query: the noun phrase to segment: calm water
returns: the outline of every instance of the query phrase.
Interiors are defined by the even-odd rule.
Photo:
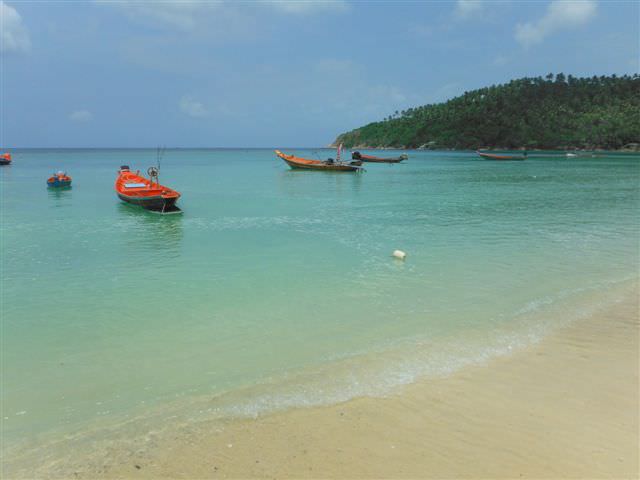
[[[154,150],[51,151],[16,151],[13,165],[0,168],[2,207],[2,426],[6,447],[27,441],[37,443],[50,434],[83,431],[170,411],[189,419],[210,415],[251,415],[292,406],[326,404],[359,395],[380,395],[422,376],[445,375],[468,363],[482,362],[537,340],[546,333],[606,302],[615,286],[639,275],[640,158],[620,155],[591,158],[543,158],[501,163],[479,160],[471,153],[412,152],[408,162],[398,165],[369,165],[363,175],[292,171],[269,150],[216,150],[168,151],[162,161],[161,182],[180,191],[183,215],[162,217],[121,203],[112,189],[119,164],[143,170],[156,163]],[[44,181],[54,169],[66,170],[73,178],[73,188],[65,191],[48,191]],[[397,247],[409,253],[404,263],[390,257]],[[314,157],[314,151],[296,150],[302,156]]]

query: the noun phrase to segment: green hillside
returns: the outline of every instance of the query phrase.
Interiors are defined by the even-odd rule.
[[[334,143],[342,143],[347,147],[450,148],[457,149],[473,149],[482,147],[510,149],[525,148],[534,149],[592,148],[617,149],[633,142],[640,142],[640,76],[605,76],[586,78],[578,78],[560,73],[556,75],[550,74],[544,77],[518,79],[505,84],[471,91],[443,103],[427,105],[399,112],[381,121],[369,124],[338,136]]]

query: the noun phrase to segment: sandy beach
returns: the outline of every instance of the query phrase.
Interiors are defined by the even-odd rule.
[[[501,9],[484,0],[415,1],[305,0],[150,0],[58,1],[0,0],[0,480],[364,479],[640,479],[640,43],[640,0],[504,0]]]
[[[385,398],[361,398],[329,407],[293,410],[252,419],[203,423],[153,437],[139,448],[111,448],[85,459],[81,453],[36,468],[23,476],[82,478],[638,478],[638,290],[635,284],[626,286],[623,300],[548,336],[539,344],[480,366],[466,368],[449,377],[422,381]]]

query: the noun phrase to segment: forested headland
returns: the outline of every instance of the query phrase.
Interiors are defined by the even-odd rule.
[[[577,77],[560,73],[540,77],[516,79],[506,84],[496,85],[467,92],[443,103],[431,104],[396,112],[383,120],[369,124],[338,136],[334,144],[343,143],[344,147],[462,149],[492,148],[509,149],[619,149],[640,141],[640,75]]]

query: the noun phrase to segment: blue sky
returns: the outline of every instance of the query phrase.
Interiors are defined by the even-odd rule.
[[[639,67],[640,10],[637,1],[486,1],[464,0],[435,2],[337,1],[296,2],[275,0],[258,2],[132,1],[43,2],[0,0],[0,121],[0,147],[202,147],[319,146],[329,144],[336,135],[408,107],[442,101],[468,90],[526,76],[536,76],[559,71],[577,76],[638,73]]]

